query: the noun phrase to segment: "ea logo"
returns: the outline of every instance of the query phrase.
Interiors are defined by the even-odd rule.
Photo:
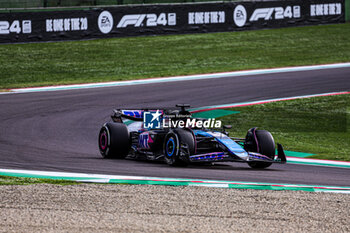
[[[113,26],[113,17],[109,11],[104,11],[102,12],[101,12],[98,18],[98,26],[101,32],[105,34],[109,33],[112,30]]]
[[[245,25],[247,18],[247,13],[245,7],[241,5],[237,5],[233,13],[233,19],[235,24],[239,27],[243,27]]]

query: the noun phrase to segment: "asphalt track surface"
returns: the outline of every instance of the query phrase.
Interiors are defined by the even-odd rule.
[[[97,145],[97,137],[101,125],[108,120],[113,108],[125,108],[152,107],[157,108],[173,106],[177,103],[188,103],[194,107],[278,98],[350,90],[350,68],[335,69],[246,76],[203,80],[116,87],[112,87],[63,91],[28,93],[0,95],[0,168],[24,169],[33,170],[78,172],[100,174],[131,175],[144,176],[203,179],[301,184],[350,186],[350,170],[343,168],[297,165],[290,164],[284,165],[273,164],[269,169],[261,170],[253,170],[243,163],[219,163],[215,165],[194,165],[184,168],[173,168],[163,163],[129,160],[106,160],[101,158]]]

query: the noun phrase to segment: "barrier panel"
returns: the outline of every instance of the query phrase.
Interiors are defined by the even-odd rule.
[[[267,1],[245,2],[215,3],[189,4],[121,6],[86,10],[54,11],[28,12],[0,13],[0,43],[32,42],[70,40],[79,40],[83,39],[117,37],[151,35],[218,32],[248,30],[322,24],[341,23],[345,22],[345,0],[298,0],[290,1]]]
[[[350,21],[350,0],[345,0],[345,19],[347,22]]]

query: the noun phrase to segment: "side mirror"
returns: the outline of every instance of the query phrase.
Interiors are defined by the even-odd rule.
[[[232,127],[232,125],[225,125],[224,124],[223,129],[231,129]]]
[[[227,129],[231,129],[232,127],[232,125],[225,125],[224,124],[222,133],[228,136],[230,134],[225,130]]]

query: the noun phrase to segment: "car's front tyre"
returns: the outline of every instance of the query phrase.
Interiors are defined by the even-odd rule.
[[[270,132],[269,132],[265,130],[258,130],[255,128],[253,128],[248,131],[246,138],[246,141],[244,146],[246,151],[257,152],[266,156],[272,159],[274,159],[275,153],[275,143],[273,137]],[[262,162],[258,161],[260,162],[248,162],[248,165],[253,168],[260,169],[266,168],[270,166],[271,166],[272,162]]]
[[[188,156],[194,154],[195,146],[195,142],[193,134],[189,130],[183,129],[175,129],[167,134],[165,137],[163,149],[164,157],[167,164],[171,166],[186,166],[188,163]]]

